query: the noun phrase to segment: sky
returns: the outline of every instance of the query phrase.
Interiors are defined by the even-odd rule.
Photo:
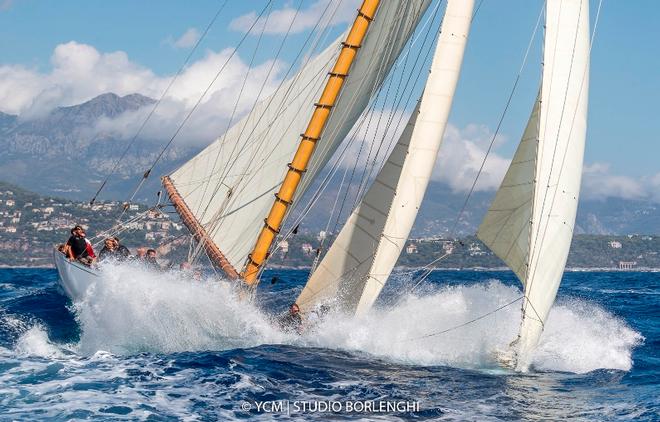
[[[249,110],[252,98],[273,90],[295,58],[297,50],[330,0],[303,0],[283,52],[276,58],[276,52],[301,0],[227,0],[137,2],[125,0],[107,2],[71,1],[0,0],[0,110],[27,119],[43,115],[54,107],[81,103],[109,90],[122,95],[138,92],[158,99],[220,8],[220,13],[167,96],[148,135],[167,139],[235,48],[241,45],[197,111],[183,142],[208,143],[224,131],[231,115]],[[653,0],[603,0],[591,60],[589,115],[584,178],[585,194],[597,197],[614,196],[660,200],[660,121],[657,117],[656,99],[660,93],[660,58],[658,54],[660,2]],[[473,24],[459,83],[436,175],[458,190],[465,189],[494,130],[521,64],[542,6],[542,0],[482,0]],[[541,37],[538,33],[510,109],[507,113],[482,184],[481,189],[496,189],[517,144],[539,85]],[[326,43],[345,30],[359,4],[359,0],[336,0],[329,6],[336,9]],[[129,138],[135,131],[142,116],[138,114],[102,124],[105,131],[111,128]],[[238,98],[243,76],[249,68],[251,77],[235,110],[229,98]],[[269,22],[258,21],[252,33],[245,33],[263,9]],[[592,27],[601,0],[590,0]],[[455,163],[468,162],[464,169]],[[441,171],[450,166],[454,172]]]

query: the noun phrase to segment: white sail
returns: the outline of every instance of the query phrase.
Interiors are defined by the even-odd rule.
[[[405,244],[425,193],[443,136],[459,75],[472,16],[473,0],[449,0],[428,79],[421,99],[398,142],[359,205],[351,215],[325,256],[296,301],[303,310],[309,310],[315,306],[333,300],[335,306],[341,307],[344,311],[362,313],[370,309],[388,278]]]
[[[325,80],[339,52],[342,36],[320,55],[312,60],[293,78],[285,83],[270,97],[264,100],[225,134],[172,174],[170,179],[192,214],[235,269],[241,270],[272,204],[274,194],[280,185],[313,109],[313,103],[318,99]],[[346,82],[296,196],[300,197],[349,131],[381,84],[431,0],[393,1],[382,2],[356,58]]]
[[[491,250],[511,268],[521,281],[525,283],[527,275],[532,208],[534,197],[534,177],[536,172],[537,152],[537,145],[539,137],[539,126],[540,96],[536,101],[521,140],[505,176],[487,213],[478,230],[477,235]]]
[[[509,263],[524,284],[523,318],[517,343],[517,368],[524,370],[529,366],[532,351],[536,347],[557,292],[565,266],[573,233],[580,187],[586,131],[589,76],[589,0],[551,0],[546,2],[546,27],[543,60],[544,65],[539,107],[537,103],[539,117],[535,157],[530,157],[530,147],[521,145],[514,160],[501,189],[506,190],[499,205],[505,205],[507,197],[520,203],[526,210],[511,212],[508,220],[502,220],[502,213],[494,203],[479,230],[478,236],[492,247],[496,254]],[[500,224],[504,234],[516,226],[528,233],[527,241],[513,235],[493,236]],[[530,172],[528,166],[519,164],[526,158],[534,160],[534,173]],[[526,268],[520,267],[520,253],[524,253]],[[522,200],[530,196],[530,184],[532,194],[530,203],[522,205]],[[526,131],[524,138],[534,137]],[[522,252],[516,250],[526,245],[526,249]],[[513,181],[519,182],[516,188]]]

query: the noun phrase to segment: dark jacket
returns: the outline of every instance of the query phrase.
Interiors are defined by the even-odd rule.
[[[89,256],[87,248],[87,243],[84,237],[81,237],[73,235],[68,239],[67,244],[70,248],[73,255],[75,259],[81,258],[85,258]]]

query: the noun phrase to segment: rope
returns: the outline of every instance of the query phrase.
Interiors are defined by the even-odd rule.
[[[449,328],[444,330],[431,333],[422,336],[410,338],[398,341],[398,343],[410,341],[414,341],[428,338],[444,334],[462,328],[466,326],[474,323],[498,312],[508,307],[521,300],[526,296],[523,295],[497,308],[479,316],[471,320],[466,322]]]
[[[176,138],[192,115],[196,110],[226,67],[246,39],[272,2],[272,0],[269,0],[246,32],[211,81],[176,130],[170,139],[162,149],[150,167],[144,174],[141,180],[135,189],[128,202],[132,202],[135,196],[149,176],[153,169]]]
[[[90,201],[90,205],[94,204],[98,196],[106,185],[109,179],[116,171],[119,165],[123,160],[134,143],[170,89],[183,71],[200,44],[214,24],[223,9],[227,3],[227,0],[225,0],[221,5],[187,56],[177,72],[154,105],[129,143],[124,150],[121,156],[114,164],[110,172],[105,178],[100,186]]]
[[[491,139],[479,169],[475,177],[458,214],[457,215],[448,234],[449,239],[456,237],[456,230],[466,209],[470,199],[475,189],[479,178],[483,172],[487,159],[491,152],[495,141],[511,103],[518,86],[520,79],[526,65],[529,54],[539,28],[544,8],[542,7],[540,11],[531,37],[529,41],[521,66],[515,79],[511,90],[497,124],[496,129]],[[432,265],[451,255],[447,253],[432,261],[423,268],[426,268],[413,287],[410,291],[410,293],[425,280],[426,280],[433,270]],[[474,20],[481,4],[480,3],[472,18]],[[414,270],[407,273],[413,273],[419,270]]]

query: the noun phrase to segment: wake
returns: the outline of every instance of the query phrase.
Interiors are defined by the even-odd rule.
[[[363,353],[383,359],[413,365],[440,365],[487,370],[498,368],[494,355],[505,348],[517,334],[520,318],[520,306],[515,304],[467,325],[462,325],[519,297],[521,290],[494,280],[479,284],[444,287],[434,286],[422,294],[407,294],[395,304],[378,308],[359,318],[331,313],[301,335],[282,332],[269,314],[251,304],[239,300],[229,283],[215,279],[193,280],[189,274],[175,271],[153,272],[136,264],[104,265],[101,279],[91,288],[83,301],[74,304],[74,311],[81,330],[80,342],[74,347],[76,353],[88,356],[104,351],[117,355],[130,355],[144,352],[159,353],[247,348],[265,344],[286,344],[304,347],[317,347]],[[623,370],[631,370],[633,350],[644,338],[621,320],[597,305],[583,300],[563,298],[552,309],[532,364],[535,369],[583,373],[601,368]],[[19,340],[20,354],[58,356],[41,325],[26,330]],[[462,327],[445,332],[448,327]]]

